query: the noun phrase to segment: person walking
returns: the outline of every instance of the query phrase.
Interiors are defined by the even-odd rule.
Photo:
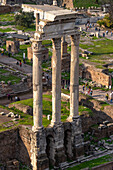
[[[93,90],[91,89],[90,94],[92,97],[93,91]]]
[[[22,67],[22,63],[20,59],[20,64],[19,62],[20,67]]]
[[[25,53],[23,53],[23,62],[25,65]]]
[[[107,102],[109,97],[108,93],[107,92],[105,99],[106,97]]]
[[[113,92],[111,92],[110,95],[110,103],[112,103],[113,99]]]

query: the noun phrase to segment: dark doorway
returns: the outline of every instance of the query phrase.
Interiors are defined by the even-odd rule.
[[[11,52],[11,45],[9,45],[8,50],[8,52]]]
[[[46,141],[47,143],[46,148],[46,152],[47,156],[49,159],[49,164],[50,166],[54,166],[55,160],[54,156],[55,158],[55,147],[54,140],[53,136],[50,135],[46,137]]]
[[[70,130],[66,130],[64,133],[64,143],[65,153],[68,159],[71,159],[72,155],[72,148],[71,135],[71,131]]]

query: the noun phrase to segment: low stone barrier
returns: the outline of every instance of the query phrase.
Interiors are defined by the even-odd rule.
[[[14,107],[19,110],[26,114],[33,115],[33,110],[30,106],[22,105],[24,104],[12,103],[14,104],[9,104],[8,108],[9,107],[10,108]]]

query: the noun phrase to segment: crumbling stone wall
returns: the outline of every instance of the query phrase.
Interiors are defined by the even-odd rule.
[[[3,131],[5,132],[0,132],[0,163],[3,162],[3,163],[7,161],[12,160],[16,158],[17,158],[18,138],[18,129],[11,129],[13,130]]]
[[[111,82],[111,76],[108,75],[100,71],[95,69],[95,68],[91,66],[92,67],[88,67],[80,66],[79,71],[79,75],[83,78],[92,79],[90,80],[97,82],[95,83],[100,84],[107,87],[108,88]]]
[[[9,104],[8,108],[9,107],[10,108],[14,107],[26,114],[33,115],[33,109],[29,106],[26,105],[26,106],[22,104],[14,103],[13,104]]]
[[[6,5],[5,6],[1,5],[0,6],[0,14],[3,14],[13,12],[18,11],[21,7],[17,5],[12,6]]]
[[[16,4],[20,4],[24,1],[20,0],[0,0],[0,3],[3,5],[9,4],[12,5]]]
[[[31,157],[30,152],[31,149],[30,144],[31,140],[30,135],[30,133],[28,129],[27,130],[25,126],[14,129],[2,132],[0,132],[0,163],[6,163],[6,162],[11,160],[16,159],[29,166],[30,166],[30,155]]]
[[[14,54],[19,52],[19,42],[17,41],[6,41],[6,51],[14,53]]]
[[[43,58],[42,59],[43,61],[47,61],[49,57],[49,50],[43,46],[42,47],[43,51],[42,54]],[[28,47],[27,50],[27,57],[29,60],[33,59],[33,52],[32,47]]]
[[[62,5],[63,6],[67,8],[74,8],[73,1],[74,0],[63,0]]]
[[[30,161],[31,155],[31,151],[30,153],[31,149],[31,130],[30,130],[26,127],[25,126],[22,126],[20,127],[19,128],[18,144],[18,148],[17,157],[19,161],[20,161],[24,164],[29,165],[27,166],[31,166],[31,159]]]

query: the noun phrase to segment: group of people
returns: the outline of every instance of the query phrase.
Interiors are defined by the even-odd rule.
[[[113,100],[113,91],[109,94],[107,93],[105,97],[106,100],[108,101],[110,99],[111,104]]]
[[[91,97],[93,93],[93,91],[91,87],[90,85],[89,88],[87,82],[84,86],[83,84],[83,94],[86,90],[86,94],[90,95]]]
[[[16,64],[20,66],[21,68],[22,66],[22,61],[20,59],[19,62],[18,60]],[[23,53],[23,62],[25,65],[26,62],[25,53]]]
[[[13,101],[13,96],[12,95],[8,93],[7,96],[8,100]],[[20,98],[16,96],[14,98],[15,103],[16,101],[20,101]]]

